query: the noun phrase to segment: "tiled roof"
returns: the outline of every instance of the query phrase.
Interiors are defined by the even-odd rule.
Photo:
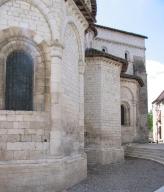
[[[91,49],[87,49],[85,55],[87,57],[103,57],[119,62],[123,64],[122,71],[123,72],[125,72],[126,71],[128,66],[128,62],[126,60],[119,57],[117,57],[115,56],[104,52],[96,49],[90,48]]]
[[[121,73],[120,77],[122,78],[133,79],[137,81],[138,81],[138,82],[142,88],[144,86],[144,82],[143,82],[142,78],[139,77],[135,75],[125,74],[126,73]]]
[[[157,103],[158,104],[163,101],[164,101],[164,91],[162,91],[162,92],[157,98],[157,99],[152,102],[152,104]]]

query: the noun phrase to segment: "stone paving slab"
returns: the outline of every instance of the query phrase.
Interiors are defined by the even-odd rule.
[[[141,159],[132,158],[128,158],[124,163],[115,165],[102,166],[98,165],[94,166],[89,166],[88,174],[88,178],[84,181],[70,189],[68,189],[68,192],[153,192],[160,188],[162,186],[164,186],[164,166],[155,162],[147,160]]]

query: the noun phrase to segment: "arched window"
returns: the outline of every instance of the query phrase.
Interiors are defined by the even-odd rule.
[[[125,126],[129,126],[130,124],[130,111],[129,107],[123,104],[121,106],[121,125]]]
[[[125,125],[125,108],[122,104],[121,107],[121,125]]]
[[[128,62],[130,58],[129,52],[127,51],[125,51],[125,58]]]
[[[103,46],[105,47],[102,47],[102,51],[106,53],[108,53],[108,51],[107,47]]]
[[[5,106],[6,110],[20,110],[29,111],[33,110],[33,62],[32,57],[25,52],[23,51],[14,51],[7,57],[6,66],[6,79],[5,100]]]

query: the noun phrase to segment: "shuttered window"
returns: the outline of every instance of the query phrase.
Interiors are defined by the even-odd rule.
[[[29,55],[23,51],[13,51],[8,57],[6,63],[6,80],[5,101],[5,106],[6,110],[20,110],[29,111],[33,110],[33,61],[30,55]]]

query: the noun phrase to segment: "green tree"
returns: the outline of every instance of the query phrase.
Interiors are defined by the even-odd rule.
[[[149,131],[152,131],[153,129],[153,116],[152,109],[148,114],[148,127]]]

